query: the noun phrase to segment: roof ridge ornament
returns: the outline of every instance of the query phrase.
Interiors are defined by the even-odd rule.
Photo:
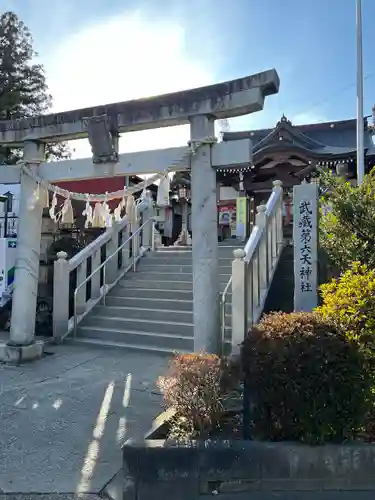
[[[287,119],[287,118],[284,113],[283,114],[278,124],[285,123],[289,124],[287,125],[292,125],[292,124],[291,120]]]

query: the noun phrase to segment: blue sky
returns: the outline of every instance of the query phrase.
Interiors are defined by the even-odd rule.
[[[355,62],[355,0],[117,0],[0,0],[1,10],[13,10],[26,22],[33,34],[36,48],[45,67],[51,90],[55,98],[55,110],[61,110],[151,95],[235,78],[275,67],[279,73],[281,81],[280,93],[266,100],[264,111],[231,122],[231,130],[273,126],[284,112],[295,123],[354,118],[356,113]],[[365,85],[365,114],[370,114],[375,100],[375,61],[371,52],[373,44],[371,30],[375,13],[375,0],[363,0],[363,38]],[[137,149],[146,142],[149,147],[157,147],[185,141],[185,130],[166,131],[125,138],[124,150]]]

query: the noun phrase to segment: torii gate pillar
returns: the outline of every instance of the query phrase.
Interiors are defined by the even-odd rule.
[[[30,206],[30,202],[37,184],[29,175],[21,173],[21,189],[19,219],[19,225],[15,272],[15,286],[12,299],[12,309],[10,338],[5,347],[5,358],[12,362],[19,362],[39,358],[43,352],[43,342],[35,343],[35,325],[39,271],[42,213],[42,206],[40,202],[36,202],[34,207]],[[24,144],[24,161],[28,162],[28,167],[36,171],[45,158],[45,144],[26,140]]]
[[[211,144],[200,146],[196,153],[192,155],[191,162],[192,216],[192,243],[193,277],[194,344],[194,352],[218,353],[220,348],[219,327],[218,321],[219,315],[219,282],[217,213],[216,190],[216,172],[211,163]],[[192,143],[207,137],[214,137],[214,119],[208,116],[200,115],[190,119]]]

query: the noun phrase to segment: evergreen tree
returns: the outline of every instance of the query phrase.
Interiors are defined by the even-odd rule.
[[[43,65],[35,63],[36,52],[34,51],[32,35],[26,25],[12,12],[6,12],[0,16],[0,120],[27,118],[43,114],[50,110],[52,103],[52,98],[48,91]],[[46,150],[47,159],[62,159],[71,157],[68,146],[63,143],[52,143],[47,145]],[[22,150],[3,148],[0,153],[6,163],[13,164],[22,157]]]

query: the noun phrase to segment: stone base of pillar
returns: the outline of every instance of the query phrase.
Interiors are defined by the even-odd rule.
[[[18,346],[12,345],[8,343],[0,343],[0,361],[6,362],[12,364],[19,364],[24,362],[31,361],[39,359],[43,356],[44,348],[44,341],[37,341],[27,346]]]

